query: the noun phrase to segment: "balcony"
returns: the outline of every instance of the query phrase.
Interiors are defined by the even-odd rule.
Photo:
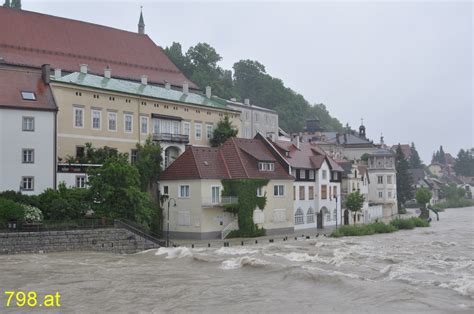
[[[221,207],[226,205],[230,205],[237,204],[238,202],[238,197],[234,196],[223,196],[218,200],[219,201],[207,199],[209,200],[204,200],[202,204],[202,207],[209,207],[207,208],[214,207]]]
[[[177,143],[189,143],[189,136],[187,135],[182,134],[162,133],[154,133],[153,136],[153,140],[156,141],[174,142]]]

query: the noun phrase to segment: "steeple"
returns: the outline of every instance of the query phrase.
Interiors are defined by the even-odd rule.
[[[363,138],[367,137],[366,136],[366,129],[364,125],[363,124],[363,118],[361,118],[361,124],[359,128],[359,136]]]
[[[140,19],[139,17],[138,29],[138,33],[141,34],[145,34],[145,25],[143,16],[142,11],[143,6],[142,8],[141,6]]]

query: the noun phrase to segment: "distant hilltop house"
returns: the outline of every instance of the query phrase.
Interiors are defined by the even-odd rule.
[[[375,144],[366,137],[366,127],[362,124],[359,128],[359,132],[356,132],[347,128],[342,132],[330,132],[323,130],[320,126],[318,119],[310,119],[306,121],[306,127],[304,132],[296,133],[292,134],[292,138],[298,138],[302,142],[315,143],[323,149],[334,158],[339,159],[356,160],[360,160],[364,154],[369,154],[381,147],[383,143],[383,138],[381,144]]]

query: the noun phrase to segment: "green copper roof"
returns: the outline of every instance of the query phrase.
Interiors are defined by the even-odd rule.
[[[140,83],[131,81],[113,78],[107,78],[91,74],[86,74],[78,72],[73,72],[58,79],[51,75],[51,81],[56,82],[70,84],[104,90],[125,93],[143,97],[148,97],[158,99],[208,107],[232,111],[237,111],[227,107],[226,103],[217,97],[208,98],[204,95],[190,92],[186,94],[179,90],[167,89],[163,87],[151,85],[144,85]]]

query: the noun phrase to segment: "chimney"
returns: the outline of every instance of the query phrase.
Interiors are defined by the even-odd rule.
[[[206,88],[206,97],[209,99],[211,99],[211,94],[212,96],[211,92],[211,88],[212,87],[208,86]]]
[[[250,106],[250,101],[247,97],[245,100],[244,98],[244,104],[248,106]]]
[[[148,79],[147,75],[142,75],[141,78],[141,84],[143,85],[147,85],[147,79]]]
[[[293,145],[294,144],[298,150],[299,148],[300,150],[300,137],[299,135],[295,135],[293,139],[294,139]]]
[[[50,83],[50,79],[51,69],[49,64],[43,64],[42,67],[42,77],[43,81],[45,84],[49,84]]]
[[[183,83],[182,90],[183,88],[183,93],[186,95],[190,94],[189,93],[189,85],[186,81]]]
[[[104,70],[104,76],[105,78],[109,78],[110,80],[111,76],[111,68],[107,66]]]
[[[86,64],[80,64],[80,73],[87,74],[88,70],[88,65]]]
[[[61,69],[57,68],[55,68],[54,73],[54,78],[56,79],[60,79],[62,77],[62,73]]]
[[[167,81],[165,81],[165,87],[167,90],[171,90],[171,84]]]

